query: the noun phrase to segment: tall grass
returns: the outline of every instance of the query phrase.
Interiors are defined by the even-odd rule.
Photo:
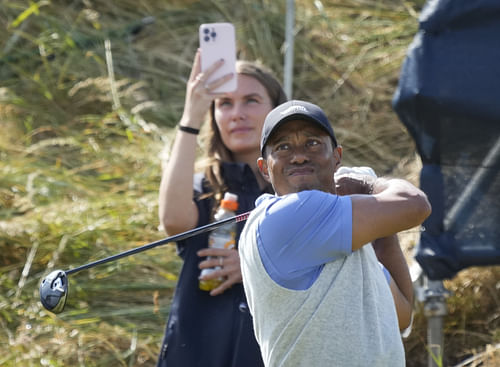
[[[0,7],[0,231],[0,366],[153,366],[160,346],[165,321],[181,264],[173,246],[162,247],[70,276],[70,293],[65,312],[56,316],[44,310],[38,300],[38,282],[49,270],[71,268],[163,237],[157,221],[157,192],[160,178],[162,150],[167,152],[173,131],[183,107],[185,84],[197,44],[197,27],[202,22],[229,21],[236,24],[239,58],[260,59],[282,77],[285,0],[171,1],[42,1],[4,0]],[[388,0],[377,1],[355,0],[296,1],[294,97],[311,100],[323,106],[331,117],[345,152],[344,163],[370,165],[380,174],[404,175],[415,181],[418,164],[413,143],[389,106],[406,49],[417,28],[416,15],[424,2]],[[455,293],[449,301],[450,314],[445,329],[447,360],[455,362],[484,351],[484,360],[497,353],[492,346],[499,342],[498,271],[473,269],[447,285]],[[426,365],[425,318],[418,311],[412,336],[405,342],[409,367]],[[404,243],[408,250],[415,244],[413,237]]]

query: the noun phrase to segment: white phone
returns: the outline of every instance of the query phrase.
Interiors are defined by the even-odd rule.
[[[201,24],[199,28],[199,39],[201,51],[201,68],[203,72],[222,57],[225,61],[221,67],[215,71],[207,81],[208,83],[229,73],[233,73],[234,77],[214,90],[213,92],[221,93],[234,91],[237,87],[236,68],[236,47],[234,26],[230,23],[210,23],[206,24]]]

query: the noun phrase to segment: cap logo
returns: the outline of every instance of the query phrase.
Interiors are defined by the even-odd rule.
[[[306,108],[302,106],[290,106],[285,110],[279,113],[282,115],[286,115],[290,113],[294,113],[301,112],[307,113],[308,112]]]

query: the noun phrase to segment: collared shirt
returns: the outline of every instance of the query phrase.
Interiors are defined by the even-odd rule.
[[[334,196],[320,191],[303,191],[303,192],[282,197],[266,194],[259,197],[256,202],[256,206],[262,204],[268,206],[269,218],[260,227],[257,245],[265,268],[271,278],[278,284],[288,289],[301,290],[309,288],[318,277],[325,264],[351,254],[352,250],[352,221],[348,219],[352,216],[351,200],[347,197]],[[378,263],[388,283],[390,282],[390,275],[387,269],[380,263]],[[341,218],[333,225],[325,225],[333,217]],[[288,228],[285,233],[275,230],[278,228]],[[304,232],[302,228],[312,226],[311,230]],[[348,214],[340,216],[341,211]]]
[[[326,262],[330,262],[349,255],[352,251],[352,208],[350,198],[333,195],[324,192],[312,190],[284,196],[265,194],[257,199],[256,206],[264,205],[268,208],[266,220],[261,222],[257,239],[259,252],[264,266],[270,277],[280,285],[289,289],[302,290],[309,288],[318,277]],[[333,223],[330,218],[339,218]],[[285,227],[286,231],[276,230]]]
[[[352,207],[350,197],[343,197],[313,190],[278,197],[264,196],[248,218],[240,240],[240,255],[242,275],[249,306],[254,318],[255,333],[261,348],[266,366],[379,366],[405,366],[404,350],[399,331],[396,310],[390,289],[379,265],[373,247],[368,244],[356,251],[351,251],[352,235]],[[330,259],[321,266],[318,258],[324,255]],[[292,261],[292,266],[287,266],[286,261]],[[283,251],[279,251],[280,246],[286,247]]]

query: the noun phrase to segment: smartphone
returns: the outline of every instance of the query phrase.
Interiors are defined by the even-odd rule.
[[[209,83],[229,73],[233,73],[234,77],[214,90],[213,92],[221,93],[234,91],[237,87],[236,68],[236,52],[235,31],[234,26],[230,23],[208,23],[206,24],[201,24],[199,28],[199,39],[201,51],[201,68],[203,72],[221,58],[225,60],[224,64],[211,75],[207,82]]]

